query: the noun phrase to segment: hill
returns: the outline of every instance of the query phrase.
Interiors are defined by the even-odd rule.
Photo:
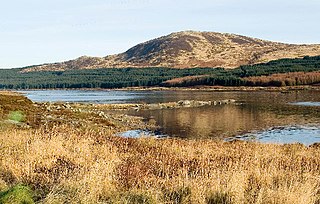
[[[320,45],[302,45],[288,44],[268,41],[239,35],[213,32],[205,32],[186,31],[175,33],[148,41],[135,46],[123,53],[104,57],[93,57],[83,56],[79,58],[65,62],[39,65],[24,68],[22,72],[43,71],[61,71],[83,69],[112,68],[120,68],[133,67],[137,68],[154,67],[187,68],[204,67],[211,67],[234,68],[244,65],[248,65],[267,62],[274,60],[285,58],[300,58],[306,56],[315,56],[320,55]]]

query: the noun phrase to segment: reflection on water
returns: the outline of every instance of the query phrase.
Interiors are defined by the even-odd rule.
[[[210,101],[228,99],[234,99],[241,105],[235,105],[207,106],[195,108],[129,111],[128,114],[139,116],[149,119],[156,120],[158,125],[162,127],[161,132],[170,136],[186,138],[227,138],[232,136],[243,135],[249,132],[262,130],[274,127],[281,127],[314,124],[320,124],[320,91],[295,91],[287,93],[262,91],[250,92],[221,92],[199,91],[102,91],[56,90],[54,91],[32,91],[24,92],[32,101],[60,101],[79,102],[102,103],[156,103],[169,102],[183,100],[195,100]],[[295,131],[297,136],[305,134],[304,131]],[[311,133],[306,137],[312,137]],[[303,103],[300,101],[308,101]],[[290,133],[285,131],[285,134]]]
[[[262,119],[255,114],[246,110],[243,106],[228,105],[224,106],[210,106],[198,108],[167,109],[163,110],[156,110],[133,112],[132,110],[129,114],[142,116],[146,118],[154,118],[163,129],[161,130],[169,135],[177,137],[185,137],[189,138],[196,137],[225,137],[231,134],[241,133],[243,131],[249,129],[254,129],[255,125],[254,121],[258,122]]]
[[[312,123],[315,124],[320,124],[320,107],[314,106],[294,106],[287,103],[291,103],[304,100],[316,102],[320,101],[320,96],[319,92],[311,91],[302,91],[300,92],[285,93],[275,92],[200,92],[191,94],[192,99],[201,100],[211,100],[234,99],[241,103],[238,105],[206,106],[205,107],[173,109],[151,110],[130,111],[129,114],[134,115],[141,116],[147,119],[151,118],[156,120],[162,128],[163,133],[176,137],[189,138],[225,138],[240,135],[256,130],[261,130],[277,126],[297,125],[296,124],[304,125]],[[176,93],[176,100],[186,99],[185,93]]]
[[[154,118],[162,128],[162,131],[170,136],[188,138],[224,138],[243,134],[252,130],[259,130],[275,126],[281,126],[291,124],[306,124],[319,122],[319,112],[312,112],[315,110],[297,109],[289,109],[285,107],[273,107],[257,106],[253,104],[244,104],[240,105],[209,106],[197,108],[168,109],[160,110],[145,110],[137,112],[131,110],[128,114],[142,116],[145,118]]]

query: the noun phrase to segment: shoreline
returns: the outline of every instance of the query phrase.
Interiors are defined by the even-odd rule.
[[[4,89],[0,91],[9,92],[30,91],[34,91],[57,90],[73,90],[96,91],[281,91],[292,91],[311,90],[320,91],[320,86],[318,85],[304,85],[302,86],[295,86],[273,87],[260,87],[238,86],[205,86],[183,87],[156,87],[158,86],[150,87],[130,87],[109,89],[97,88],[78,88],[50,89]]]
[[[135,138],[117,136],[116,134],[122,131],[155,127],[152,121],[145,122],[142,118],[129,116],[125,114],[102,111],[91,104],[45,103],[34,103],[21,94],[10,93],[6,95],[0,93],[1,107],[0,114],[3,120],[9,120],[19,122],[9,124],[2,120],[0,131],[0,158],[1,162],[0,187],[0,192],[14,192],[14,196],[26,192],[30,194],[30,203],[134,203],[179,203],[196,203],[205,204],[228,200],[232,203],[258,203],[257,194],[268,203],[306,203],[305,200],[310,200],[310,204],[320,201],[320,193],[319,183],[320,147],[319,143],[308,146],[297,144],[268,144],[236,140],[230,142],[210,139],[191,139],[143,137]],[[21,123],[29,126],[20,126]]]
[[[215,100],[210,101],[192,100],[184,100],[159,103],[122,103],[104,104],[88,103],[66,102],[33,102],[26,98],[23,94],[14,92],[0,91],[0,95],[7,97],[10,96],[18,98],[14,101],[28,101],[29,108],[25,110],[32,110],[38,113],[32,112],[26,114],[31,119],[37,122],[32,122],[18,123],[17,125],[21,127],[29,127],[31,128],[49,125],[49,126],[60,125],[70,125],[76,128],[83,127],[107,129],[117,135],[127,131],[135,131],[137,130],[150,132],[157,136],[155,132],[159,131],[162,127],[158,126],[154,118],[145,118],[128,113],[129,111],[152,110],[179,109],[195,108],[205,106],[235,105],[241,105],[242,103],[233,99]],[[20,107],[18,110],[24,111],[25,107]],[[5,123],[11,122],[6,119]],[[12,110],[10,111],[17,112],[16,110]],[[179,137],[173,137],[175,138],[182,139]],[[288,92],[283,91],[284,94]]]

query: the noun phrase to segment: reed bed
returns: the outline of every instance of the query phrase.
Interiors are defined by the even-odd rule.
[[[238,141],[232,142],[227,142],[208,140],[192,140],[144,138],[136,139],[123,138],[113,136],[114,132],[97,128],[89,128],[78,130],[69,125],[60,125],[49,128],[25,129],[6,128],[0,132],[0,192],[18,184],[30,187],[33,192],[33,199],[38,203],[206,203],[210,204],[217,203],[293,203],[320,204],[320,144],[307,147],[300,144],[284,145],[251,143]]]

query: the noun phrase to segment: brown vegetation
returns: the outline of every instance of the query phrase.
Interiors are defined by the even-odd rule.
[[[267,76],[248,77],[243,79],[247,85],[258,86],[288,86],[307,85],[316,84],[320,82],[320,71],[315,71],[317,72],[293,72],[278,74],[274,74]]]
[[[41,110],[34,106],[33,102],[28,99],[25,97],[17,93],[1,91],[0,96],[0,124],[1,126],[1,121],[7,121],[11,119],[10,116],[13,114],[21,114],[21,120],[23,121],[14,121],[17,122],[24,122],[28,125],[34,127],[38,126],[40,122],[40,118]]]
[[[171,87],[184,86],[188,84],[196,85],[200,85],[203,84],[203,80],[206,80],[208,76],[209,75],[199,75],[197,76],[189,76],[178,78],[176,78],[162,82],[161,85],[164,86]]]
[[[318,144],[308,147],[298,144],[288,145],[263,144],[243,142],[227,142],[207,140],[156,139],[152,138],[129,139],[113,136],[116,132],[124,129],[114,121],[104,122],[99,125],[98,115],[94,118],[95,112],[85,111],[70,108],[66,111],[61,105],[45,109],[44,114],[56,119],[52,125],[43,125],[37,128],[3,128],[0,132],[0,191],[4,191],[10,187],[19,184],[29,185],[35,194],[34,199],[40,203],[215,203],[299,203],[311,204],[320,202],[320,149]],[[84,124],[87,117],[87,125],[83,125],[76,128],[74,121],[77,115]],[[58,121],[58,111],[62,120]],[[68,121],[68,116],[74,119]]]
[[[79,131],[62,125],[49,130],[44,129],[36,130],[8,130],[0,134],[1,151],[1,162],[0,189],[5,189],[9,186],[21,183],[31,186],[34,190],[40,203],[171,203],[219,203],[214,201],[218,199],[226,200],[231,203],[318,203],[320,198],[320,180],[320,149],[316,146],[308,148],[302,145],[268,145],[240,142],[227,143],[208,140],[202,141],[187,141],[171,139],[156,140],[151,138],[135,139],[129,139],[114,137],[108,132],[89,129]]]

